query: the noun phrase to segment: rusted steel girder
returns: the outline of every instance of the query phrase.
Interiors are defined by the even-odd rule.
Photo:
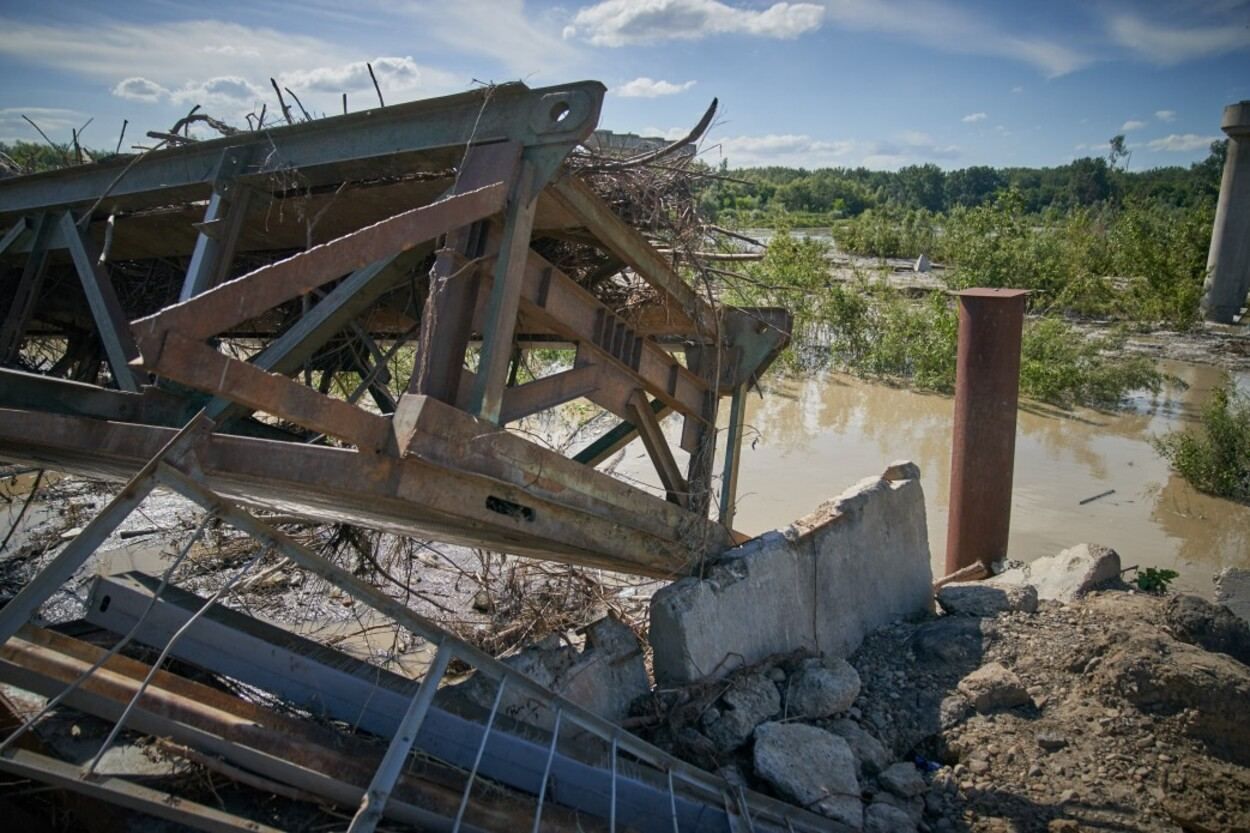
[[[946,560],[946,575],[979,561],[987,567],[1006,556],[1010,524],[1022,329],[1027,290],[977,288],[957,293],[959,308],[958,348]]]

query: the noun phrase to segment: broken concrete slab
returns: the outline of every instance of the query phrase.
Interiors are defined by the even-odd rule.
[[[865,479],[784,530],[769,532],[727,553],[703,578],[686,577],[658,591],[652,599],[650,632],[657,684],[680,684],[723,675],[740,666],[799,649],[844,658],[858,646],[866,633],[890,622],[932,610],[932,576],[923,496],[918,467],[908,461],[891,465],[882,476]]]
[[[632,701],[650,690],[641,643],[629,627],[613,616],[607,616],[586,627],[584,650],[561,642],[558,637],[552,637],[503,659],[505,663],[558,694],[608,720],[619,722],[627,715]],[[457,699],[488,711],[492,707],[496,692],[496,682],[476,675],[463,683],[440,689],[435,703],[454,709]],[[520,691],[506,691],[500,705],[502,713],[513,719],[549,731],[554,725],[554,711]]]
[[[987,617],[1010,611],[1037,612],[1038,592],[1032,585],[1024,584],[972,582],[946,584],[937,591],[937,603],[947,614]]]
[[[987,581],[994,585],[1031,584],[1036,588],[1038,599],[1070,602],[1099,587],[1118,580],[1121,569],[1119,555],[1114,549],[1097,544],[1081,543],[1052,556],[1043,557],[1017,568],[1009,569]]]
[[[846,829],[859,831],[863,824],[863,811],[854,755],[845,740],[817,727],[803,724],[774,722],[764,724],[756,729],[753,756],[755,772],[779,793],[795,803],[842,823]]]

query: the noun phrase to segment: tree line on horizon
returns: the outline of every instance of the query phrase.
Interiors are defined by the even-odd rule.
[[[810,169],[773,166],[734,169],[725,159],[702,188],[699,207],[709,218],[759,222],[771,215],[795,214],[818,215],[831,219],[855,217],[870,209],[923,210],[936,213],[985,205],[1006,189],[1018,191],[1027,212],[1034,213],[1129,201],[1144,201],[1182,208],[1192,207],[1217,198],[1228,140],[1213,141],[1208,158],[1187,167],[1171,166],[1134,171],[1125,169],[1126,154],[1115,152],[1115,140],[1108,158],[1086,157],[1055,167],[1006,167],[976,166],[946,171],[934,164],[910,165],[893,172],[852,167]]]

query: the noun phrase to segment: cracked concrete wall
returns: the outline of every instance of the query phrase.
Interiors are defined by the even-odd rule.
[[[649,614],[656,684],[680,684],[723,674],[773,654],[802,649],[829,656],[845,657],[856,649],[866,633],[887,623],[932,610],[932,578],[923,493],[918,466],[908,461],[892,464],[882,476],[865,479],[787,528],[762,535],[725,554],[704,579],[685,577],[654,594]]]

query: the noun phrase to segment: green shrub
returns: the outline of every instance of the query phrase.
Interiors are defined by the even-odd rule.
[[[841,251],[862,256],[916,258],[922,253],[931,254],[937,245],[937,216],[926,210],[868,209],[856,217],[839,222],[833,229],[836,243]]]
[[[1235,391],[1230,382],[1213,391],[1201,412],[1200,425],[1195,429],[1177,431],[1155,439],[1156,448],[1179,474],[1200,491],[1250,504],[1250,399]]]

